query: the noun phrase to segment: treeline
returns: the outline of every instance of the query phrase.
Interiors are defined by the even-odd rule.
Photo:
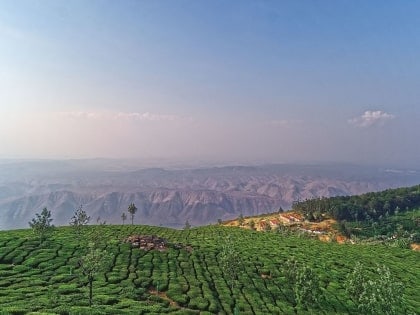
[[[420,185],[416,185],[411,187],[385,190],[385,191],[352,196],[341,196],[329,198],[319,198],[295,202],[291,209],[300,213],[309,221],[319,221],[328,217],[338,220],[356,221],[369,220],[378,221],[388,216],[420,207]]]

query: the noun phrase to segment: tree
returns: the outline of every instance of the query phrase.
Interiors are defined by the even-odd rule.
[[[313,306],[319,303],[323,296],[321,289],[319,278],[313,270],[313,269],[307,266],[302,266],[298,271],[296,275],[296,281],[293,289],[297,305],[306,306]]]
[[[354,301],[358,301],[363,292],[364,288],[364,285],[367,281],[366,271],[363,265],[359,262],[357,262],[351,274],[348,275],[345,284],[346,289],[347,293],[351,296]]]
[[[238,220],[239,226],[243,226],[245,222],[245,220],[242,213],[241,213],[238,218]]]
[[[298,269],[298,263],[294,258],[293,256],[286,261],[283,269],[283,273],[288,283],[293,286],[296,282],[297,275]]]
[[[123,212],[121,216],[121,218],[124,226],[124,223],[127,218],[127,216],[125,212]]]
[[[283,271],[285,277],[293,292],[295,301],[297,305],[302,306],[312,306],[318,304],[323,297],[323,293],[321,289],[320,281],[318,277],[313,270],[313,269],[305,265],[301,265],[292,257],[286,261]]]
[[[242,260],[239,252],[236,247],[234,240],[229,236],[228,236],[225,241],[220,252],[220,264],[223,271],[224,276],[227,278],[227,282],[231,290],[233,296],[234,294],[234,290],[235,284],[238,279],[238,275],[239,269],[242,264]],[[232,314],[239,314],[239,310],[238,306],[235,300],[235,306]]]
[[[105,250],[100,250],[102,249],[97,248],[92,241],[88,246],[88,250],[86,255],[82,257],[79,261],[79,265],[81,269],[82,274],[87,277],[88,284],[89,288],[89,305],[92,306],[93,294],[93,282],[95,277],[98,273],[106,270],[112,260],[112,256]]]
[[[131,203],[128,207],[128,212],[130,213],[131,217],[131,223],[133,226],[133,221],[135,213],[137,212],[137,208],[134,203]]]
[[[92,232],[90,235],[90,240],[93,244],[96,247],[105,246],[106,239],[104,237],[105,232],[106,220],[101,221],[101,219],[99,215],[96,221],[98,223],[93,227]]]
[[[187,219],[184,226],[184,230],[189,230],[191,227],[191,225]]]
[[[347,292],[358,307],[359,311],[364,314],[387,314],[392,315],[401,313],[402,298],[404,289],[403,284],[395,279],[391,274],[389,269],[384,265],[376,267],[376,273],[372,276],[368,278],[366,269],[359,261],[356,265],[352,273],[348,275],[345,285]]]
[[[224,274],[228,279],[229,284],[230,283],[231,288],[232,292],[237,278],[238,274],[238,270],[242,263],[240,254],[236,248],[236,246],[232,238],[228,236],[225,241],[220,252],[220,258],[221,266],[223,270]]]
[[[46,209],[48,208],[44,208],[41,213],[42,214],[36,213],[36,217],[32,219],[29,223],[30,227],[32,228],[34,233],[39,236],[40,244],[42,243],[42,242],[47,236],[49,234],[53,231],[54,227],[51,223],[52,221],[51,214],[52,213]]]
[[[90,220],[90,216],[88,216],[86,212],[82,209],[82,204],[75,212],[73,216],[70,221],[70,226],[72,226],[78,237],[79,239],[81,235],[83,227],[84,226],[88,224]]]

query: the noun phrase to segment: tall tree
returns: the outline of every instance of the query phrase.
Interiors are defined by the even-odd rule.
[[[321,288],[320,281],[313,269],[305,265],[301,265],[292,257],[286,261],[284,266],[283,273],[294,294],[294,298],[297,305],[305,307],[313,307],[317,305],[323,298],[323,292]]]
[[[232,292],[236,282],[239,270],[238,270],[242,263],[241,257],[239,252],[236,247],[235,243],[232,237],[228,236],[222,246],[220,253],[220,260],[222,268],[229,281],[231,288]]]
[[[130,213],[131,217],[131,224],[133,225],[134,216],[137,211],[137,208],[134,203],[131,203],[128,207],[128,212]]]
[[[294,292],[295,298],[297,305],[306,306],[315,306],[319,303],[323,296],[323,292],[322,292],[319,279],[317,275],[312,268],[306,266],[302,266],[298,271],[294,288]]]
[[[127,216],[125,212],[123,212],[121,216],[121,218],[124,226],[125,221],[127,218]]]
[[[380,314],[393,315],[406,313],[403,307],[403,296],[404,288],[403,284],[393,277],[389,269],[383,265],[377,267],[376,272],[372,276],[367,276],[366,268],[361,263],[357,263],[352,273],[348,275],[347,280],[345,284],[346,290],[358,307],[359,311],[363,314]]]
[[[106,250],[102,250],[96,247],[95,243],[91,242],[88,246],[88,250],[85,256],[82,257],[79,261],[79,265],[81,269],[82,274],[87,277],[89,289],[89,305],[92,306],[93,296],[93,282],[95,277],[99,272],[103,272],[108,267],[112,260],[112,256]]]
[[[87,225],[88,224],[90,220],[90,216],[88,216],[86,212],[83,209],[81,204],[80,206],[75,212],[73,216],[70,221],[70,226],[72,226],[79,240],[82,233],[83,226]]]
[[[41,244],[43,240],[47,237],[47,235],[53,231],[54,227],[51,223],[52,222],[51,213],[47,208],[44,208],[40,214],[36,212],[36,217],[32,219],[29,223],[29,226],[32,228],[34,233],[39,236],[40,244]]]
[[[191,227],[191,223],[190,225],[189,220],[186,220],[184,227],[184,230],[189,230]]]
[[[220,262],[223,272],[227,279],[227,282],[230,286],[231,291],[233,296],[235,295],[234,290],[235,285],[238,280],[238,276],[239,270],[242,264],[242,261],[240,253],[237,249],[236,245],[232,237],[228,236],[222,246],[220,253]],[[239,310],[238,306],[236,302],[236,298],[234,298],[234,307],[233,314],[239,314]]]

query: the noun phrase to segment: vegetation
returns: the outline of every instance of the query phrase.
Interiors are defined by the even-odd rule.
[[[184,230],[189,230],[191,227],[191,225],[187,219],[184,226]]]
[[[368,221],[342,221],[337,225],[340,232],[348,237],[354,237],[362,240],[367,239],[378,242],[381,242],[391,246],[397,246],[403,248],[407,248],[412,243],[420,243],[420,208],[404,212],[400,212],[396,214],[384,217],[377,221],[370,220]]]
[[[340,221],[344,220],[349,221],[379,221],[385,217],[414,209],[420,207],[420,185],[407,188],[390,189],[380,192],[366,194],[353,196],[342,196],[330,198],[321,198],[302,201],[294,203],[293,210],[302,213],[307,220],[314,221],[321,220],[326,217],[333,218]]]
[[[128,207],[128,212],[131,216],[131,223],[133,226],[133,222],[135,214],[137,211],[138,210],[134,203],[131,203]]]
[[[245,222],[245,220],[243,214],[241,213],[238,218],[238,220],[239,226],[243,226]]]
[[[73,216],[70,221],[70,226],[72,226],[78,238],[82,237],[81,236],[83,227],[88,224],[90,220],[90,216],[88,216],[86,212],[83,209],[81,205],[75,212]]]
[[[89,306],[92,306],[93,294],[93,281],[96,275],[100,272],[104,272],[110,264],[112,260],[112,256],[105,250],[102,250],[96,247],[94,243],[90,241],[87,252],[79,261],[79,264],[82,274],[87,277],[88,284],[89,288]]]
[[[358,261],[352,273],[348,275],[346,286],[347,291],[357,305],[362,314],[385,314],[390,315],[399,314],[401,308],[404,289],[403,284],[395,279],[391,274],[389,269],[384,265],[377,267],[376,272],[370,277],[365,267]]]
[[[321,289],[320,281],[318,277],[312,268],[306,265],[301,265],[293,258],[287,260],[284,269],[284,274],[288,282],[287,282],[290,288],[294,295],[295,303],[297,306],[304,307],[317,307],[322,300],[323,296],[323,292]]]
[[[122,223],[124,226],[125,221],[127,218],[127,216],[125,212],[124,211],[121,215]]]
[[[231,288],[232,293],[233,292],[235,285],[236,280],[237,282],[239,269],[241,266],[241,257],[239,252],[236,248],[235,242],[233,240],[229,235],[225,240],[221,251],[220,256],[221,266],[224,274],[227,279],[227,281]]]
[[[420,308],[418,293],[420,289],[420,253],[395,247],[364,245],[342,245],[335,243],[324,243],[317,240],[272,232],[263,233],[241,228],[229,228],[216,225],[180,231],[161,227],[121,225],[117,226],[89,226],[84,227],[86,242],[100,234],[100,241],[93,249],[79,246],[71,227],[59,227],[41,246],[28,230],[0,231],[0,314],[25,314],[31,312],[59,314],[233,314],[236,308],[240,314],[361,314],[357,300],[348,291],[346,281],[355,268],[354,262],[363,261],[363,269],[376,286],[383,288],[388,287],[387,282],[377,277],[377,261],[383,262],[389,270],[389,279],[404,286],[405,290],[399,295],[401,304],[392,302],[397,314],[415,314]],[[92,249],[94,254],[104,251],[113,257],[108,266],[97,268],[92,281],[93,292],[92,307],[89,306],[89,281],[80,259],[90,254]],[[167,250],[141,250],[124,241],[131,235],[157,235],[169,241]],[[237,271],[235,283],[232,288],[229,274],[225,272],[224,245],[219,240],[232,239],[235,256],[241,261]],[[313,287],[322,291],[323,298],[317,301],[308,295],[302,284],[312,278]],[[291,285],[285,272],[291,268],[287,262],[293,256],[296,261],[296,285]],[[225,245],[227,254],[230,246]]]
[[[48,208],[44,208],[40,214],[36,212],[36,217],[32,219],[29,223],[29,225],[32,229],[35,234],[39,237],[39,239],[40,245],[44,239],[53,231],[54,227],[51,223],[52,221],[51,214],[52,213],[46,209]]]

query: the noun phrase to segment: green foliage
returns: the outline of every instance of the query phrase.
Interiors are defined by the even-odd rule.
[[[242,314],[363,314],[346,292],[346,278],[353,270],[357,261],[362,261],[369,280],[378,283],[376,261],[386,261],[389,269],[405,287],[401,308],[397,307],[399,314],[413,314],[419,309],[418,296],[420,289],[420,264],[418,253],[394,247],[363,245],[342,245],[275,233],[259,233],[246,229],[225,227],[216,225],[191,229],[187,232],[162,227],[121,225],[117,226],[95,226],[89,225],[84,228],[84,233],[89,239],[98,234],[93,251],[108,252],[110,263],[95,274],[93,281],[93,305],[89,308],[89,281],[78,261],[90,252],[91,247],[80,247],[71,227],[58,227],[49,240],[49,247],[40,247],[30,236],[31,230],[0,231],[0,313],[11,310],[25,314],[32,312],[63,314],[199,314],[233,314],[236,308]],[[142,250],[124,242],[131,235],[157,235],[169,241],[167,250]],[[234,273],[234,287],[231,286],[231,276],[227,273],[222,253],[229,253],[228,248],[234,248],[234,255],[240,262]],[[322,292],[323,299],[306,303],[304,285],[313,278]],[[302,302],[299,306],[296,302],[295,290]],[[284,270],[290,271],[290,276]]]
[[[346,289],[347,293],[351,296],[354,301],[359,301],[364,291],[364,285],[368,280],[365,268],[364,267],[360,262],[357,262],[351,274],[348,275],[345,285],[346,285]]]
[[[220,254],[220,258],[222,269],[230,285],[232,291],[233,291],[240,267],[242,263],[240,254],[238,250],[236,249],[236,245],[234,241],[231,236],[227,236],[223,244]]]
[[[300,202],[293,203],[293,210],[302,213],[307,220],[316,221],[320,220],[326,216],[339,220],[355,221],[357,222],[362,220],[369,221],[377,221],[384,217],[391,215],[396,214],[420,207],[420,185],[411,187],[394,189],[390,189],[380,192],[370,193],[354,196],[341,196],[330,198],[320,198],[307,200]]]
[[[408,248],[411,243],[418,243],[420,240],[420,209],[412,209],[414,210],[399,213],[389,216],[381,217],[379,221],[370,221],[348,222],[344,221],[340,222],[338,227],[340,232],[349,237],[354,236],[362,240],[369,240],[382,243],[393,247]]]
[[[81,270],[82,274],[87,277],[89,288],[89,305],[92,306],[93,292],[93,283],[94,277],[100,272],[104,272],[111,263],[112,259],[112,255],[107,252],[106,250],[102,250],[98,248],[96,248],[94,243],[89,243],[88,250],[86,254],[80,259],[79,263]]]
[[[124,211],[121,215],[121,218],[124,226],[125,221],[127,218],[127,216],[125,212]]]
[[[296,301],[298,305],[311,306],[318,304],[321,300],[323,294],[320,285],[319,278],[313,270],[307,266],[303,266],[303,267],[299,269],[297,274],[296,281],[294,288],[294,292]]]
[[[297,281],[297,277],[299,268],[298,262],[292,257],[286,261],[283,267],[283,273],[288,283],[289,284],[293,286],[295,285]]]
[[[88,224],[90,220],[90,216],[88,216],[86,212],[82,209],[82,204],[75,212],[73,216],[70,221],[70,226],[72,226],[78,238],[82,237],[81,236],[83,227]]]
[[[191,225],[187,219],[184,226],[184,230],[189,230],[191,227]]]
[[[44,208],[40,214],[36,212],[36,217],[32,219],[29,223],[29,225],[32,229],[35,234],[39,237],[40,243],[41,244],[44,239],[53,231],[54,227],[51,223],[52,221],[51,214],[52,213],[46,209],[48,208]]]
[[[295,301],[298,306],[308,307],[314,307],[318,305],[321,301],[323,297],[323,292],[322,292],[319,278],[313,269],[306,265],[300,265],[293,257],[287,260],[284,266],[283,271],[284,276],[287,280],[288,284],[293,292]]]
[[[385,265],[376,267],[376,273],[371,278],[367,274],[367,270],[361,263],[357,263],[352,273],[348,277],[346,283],[346,290],[358,306],[358,309],[364,314],[385,314],[389,315],[400,314],[402,305],[404,288],[403,284],[395,279],[391,274],[390,270]]]
[[[128,212],[131,216],[131,224],[133,225],[134,216],[138,209],[137,208],[134,203],[131,203],[128,207]]]

